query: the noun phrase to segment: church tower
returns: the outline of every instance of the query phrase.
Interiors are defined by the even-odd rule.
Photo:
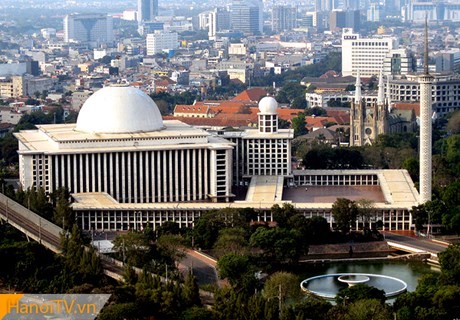
[[[382,73],[380,73],[379,79],[377,99],[368,105],[362,96],[360,75],[358,71],[356,82],[356,86],[355,97],[351,104],[350,119],[350,146],[359,146],[370,145],[374,142],[378,135],[386,132],[387,128],[387,116],[388,114],[385,102],[384,86]]]
[[[432,113],[432,89],[433,77],[429,74],[428,63],[428,34],[427,19],[426,17],[425,26],[425,42],[424,73],[419,77],[420,89],[420,139],[419,143],[420,147],[420,181],[419,194],[420,192],[419,203],[422,204],[431,201],[432,195],[432,121],[431,117]]]

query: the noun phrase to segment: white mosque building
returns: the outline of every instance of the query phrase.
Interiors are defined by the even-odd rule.
[[[69,189],[74,200],[73,207],[79,224],[83,230],[104,230],[119,231],[144,228],[147,224],[155,228],[166,221],[175,221],[182,227],[190,227],[203,212],[225,208],[254,208],[258,213],[258,220],[272,221],[270,209],[274,204],[290,203],[307,217],[324,216],[333,225],[331,209],[337,187],[341,190],[339,196],[352,198],[353,194],[364,188],[369,196],[374,196],[377,217],[388,230],[409,230],[413,224],[409,210],[418,203],[418,194],[406,170],[292,170],[291,158],[292,129],[278,129],[277,101],[271,97],[263,97],[259,103],[259,129],[211,133],[193,127],[176,120],[163,120],[157,106],[150,97],[138,89],[125,86],[114,86],[101,89],[91,96],[82,107],[76,124],[38,125],[37,129],[14,133],[19,142],[20,182],[23,188],[43,188],[49,193],[62,186]],[[247,190],[244,200],[235,200],[231,186],[246,186]]]

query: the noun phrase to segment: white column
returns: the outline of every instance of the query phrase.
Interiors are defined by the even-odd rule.
[[[72,180],[72,172],[73,168],[72,167],[72,163],[69,158],[73,156],[71,154],[67,154],[69,155],[66,155],[67,159],[67,169],[66,167],[67,175],[67,185],[68,185],[71,192],[76,192],[74,188],[73,189]]]
[[[187,193],[187,201],[190,201],[191,199],[191,188],[190,181],[191,183],[190,164],[190,153],[191,155],[190,149],[187,149],[186,152],[187,157],[186,159],[186,163],[187,181],[186,180],[187,189],[186,187]]]
[[[132,163],[133,171],[133,179],[134,191],[133,189],[134,197],[133,202],[135,203],[139,202],[138,199],[138,191],[139,187],[138,174],[137,157],[137,153],[135,150],[133,153],[133,165]]]
[[[422,204],[428,201],[431,201],[432,193],[432,121],[431,117],[433,112],[432,107],[432,83],[433,79],[428,73],[419,78],[420,88],[420,144],[420,190],[419,203]]]
[[[125,156],[125,152],[121,153],[122,160],[121,163],[121,171],[122,173],[120,179],[121,177],[121,202],[127,202],[125,201],[126,197],[126,192],[127,188],[126,183],[126,179],[127,179],[126,175]]]
[[[140,180],[136,182],[138,183],[136,188],[140,189],[139,190],[139,201],[137,201],[141,203],[145,202],[144,178],[144,172],[146,171],[146,167],[144,165],[144,153],[143,151],[139,151],[138,153],[137,151],[139,158],[139,178]]]
[[[202,156],[203,150],[199,149],[198,152],[198,162],[199,166],[198,173],[198,199],[203,199],[203,177],[204,173],[202,170],[202,165],[203,161]]]
[[[149,160],[150,154],[149,150],[148,152],[147,150],[145,153],[145,181],[146,191],[145,189],[146,202],[149,203],[150,201],[150,182],[151,168],[151,164]]]
[[[104,187],[103,191],[106,192],[108,192],[107,182],[109,178],[110,174],[110,173],[107,166],[107,153],[104,153],[103,156],[103,161],[104,173],[104,177],[103,181]]]
[[[168,177],[167,164],[167,155],[165,154],[169,151],[162,151],[163,157],[163,166],[161,170],[162,170],[163,178],[163,202],[167,202],[168,197],[167,190],[168,181],[170,177]]]
[[[96,190],[96,178],[95,161],[96,154],[92,153],[91,156],[91,173],[92,181],[91,192],[95,192]],[[99,175],[99,172],[98,173]]]
[[[204,150],[204,187],[204,191],[203,198],[206,198],[207,194],[209,194],[208,185],[209,178],[208,176],[208,172],[210,171],[208,167],[208,155],[209,151],[208,150]]]
[[[174,164],[174,200],[172,201],[179,201],[184,199],[181,199],[181,189],[179,189],[179,180],[180,182],[179,175],[179,163],[178,158],[180,151],[176,149],[174,152],[175,159]]]
[[[196,179],[197,181],[197,172],[196,155],[197,151],[198,150],[194,149],[192,151],[192,171],[191,169],[192,178],[191,176],[192,182],[192,200],[197,200]]]
[[[157,157],[156,161],[157,175],[155,175],[156,182],[157,184],[157,188],[156,193],[158,198],[157,202],[163,202],[162,198],[162,194],[164,197],[164,195],[161,188],[161,184],[162,182],[164,183],[165,174],[163,171],[163,169],[160,164],[161,153],[164,153],[164,151],[157,151]]]
[[[127,162],[127,181],[128,187],[127,185],[128,193],[127,201],[130,203],[132,202],[132,180],[133,178],[132,173],[131,152],[127,152],[128,159]]]
[[[97,174],[97,189],[100,193],[102,190],[102,177],[104,174],[102,171],[101,161],[101,157],[102,157],[101,153],[97,153],[97,169],[98,167]]]
[[[169,185],[169,200],[170,202],[174,201],[174,189],[173,170],[174,168],[172,164],[173,160],[172,161],[173,154],[173,150],[169,150],[167,151],[168,155],[168,164],[167,166],[169,175],[168,179]]]
[[[89,177],[91,173],[89,167],[89,155],[87,152],[84,157],[85,157],[85,183],[84,187],[82,191],[87,192],[88,192],[92,191],[89,180]]]
[[[120,196],[120,180],[124,179],[119,174],[120,161],[120,157],[118,152],[116,152],[111,155],[116,158],[114,158],[115,165],[115,169],[117,177],[115,183],[115,190],[114,195],[119,202]]]
[[[84,190],[83,185],[84,187],[83,171],[84,173],[83,164],[83,154],[80,153],[78,156],[79,158],[79,171],[77,177],[78,177],[79,185],[79,192],[83,192]]]
[[[74,177],[72,183],[73,181],[73,188],[74,192],[79,192],[78,189],[78,181],[77,164],[76,158],[78,157],[78,154],[74,154],[73,156],[72,154],[72,159],[73,177]]]
[[[180,167],[180,174],[181,188],[180,192],[181,196],[181,201],[185,201],[185,160],[184,161],[185,155],[185,151],[186,150],[182,149],[180,151],[181,158]]]

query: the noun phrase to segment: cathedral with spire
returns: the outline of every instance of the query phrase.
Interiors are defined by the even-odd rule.
[[[416,116],[413,110],[396,109],[389,99],[389,94],[385,95],[385,88],[383,75],[380,71],[378,86],[377,96],[375,96],[375,92],[370,94],[363,94],[361,87],[361,78],[358,70],[356,78],[356,83],[355,96],[351,103],[350,118],[350,146],[359,146],[372,145],[380,134],[385,134],[403,132],[411,132],[416,130]]]

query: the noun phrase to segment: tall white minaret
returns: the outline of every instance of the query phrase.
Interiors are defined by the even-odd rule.
[[[432,111],[432,89],[433,77],[429,74],[428,63],[428,28],[427,19],[426,17],[425,26],[425,42],[424,73],[419,76],[420,90],[420,138],[419,142],[420,148],[420,170],[419,203],[423,204],[431,200],[432,196],[432,121],[431,117]]]

